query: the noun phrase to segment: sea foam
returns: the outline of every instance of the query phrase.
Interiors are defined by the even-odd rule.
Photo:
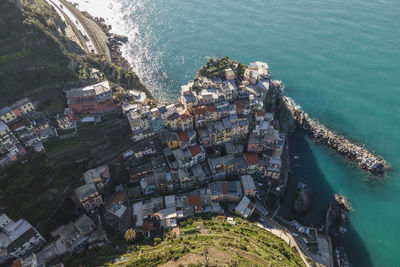
[[[147,29],[146,18],[141,18],[140,11],[144,7],[145,3],[141,1],[109,0],[73,0],[78,4],[77,8],[82,11],[85,11],[95,17],[100,17],[104,19],[106,24],[112,27],[111,32],[124,35],[128,37],[129,41],[121,47],[122,54],[130,63],[134,72],[138,75],[141,80],[157,99],[162,102],[170,99],[168,94],[164,94],[162,88],[162,84],[169,81],[168,76],[158,62],[161,55],[149,52],[148,45],[158,38],[153,33]]]

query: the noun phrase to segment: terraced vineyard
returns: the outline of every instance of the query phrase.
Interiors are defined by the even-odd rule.
[[[70,263],[73,267],[83,263],[92,266],[147,266],[212,266],[304,266],[299,254],[291,248],[281,239],[249,222],[235,217],[235,225],[228,223],[223,215],[218,217],[189,219],[181,222],[179,231],[170,231],[165,234],[163,239],[155,238],[151,245],[148,241],[141,241],[128,247],[128,252],[119,256],[114,254],[124,241],[120,241],[119,245],[113,243],[96,251],[82,263],[84,256]]]

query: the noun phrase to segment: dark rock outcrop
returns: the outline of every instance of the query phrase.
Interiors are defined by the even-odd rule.
[[[347,211],[350,211],[352,209],[351,204],[347,197],[344,196],[340,194],[335,194],[334,196],[337,203],[341,206]]]
[[[309,186],[305,185],[301,185],[300,188],[298,195],[296,199],[293,204],[293,210],[296,215],[304,215],[310,207],[311,205],[311,190]]]

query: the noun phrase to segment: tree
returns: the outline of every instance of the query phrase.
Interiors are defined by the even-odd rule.
[[[116,100],[120,101],[124,98],[125,94],[123,90],[119,88],[118,88],[114,95]]]
[[[136,233],[134,229],[131,228],[129,229],[125,232],[124,237],[126,240],[131,242],[135,240],[136,236]]]

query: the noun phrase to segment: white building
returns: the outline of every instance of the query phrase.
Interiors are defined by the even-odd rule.
[[[250,200],[250,199],[245,196],[244,196],[235,209],[235,213],[241,216],[246,219],[252,214],[255,208],[255,206]]]
[[[243,191],[244,195],[248,196],[252,196],[254,197],[256,195],[257,191],[254,181],[252,177],[253,176],[247,175],[243,175],[241,178],[242,188],[243,186]]]
[[[45,241],[45,240],[40,234],[30,223],[23,219],[19,219],[16,223],[5,214],[0,215],[0,226],[1,230],[0,237],[0,263],[3,263],[9,259],[16,258],[20,257],[29,253],[39,248]]]

